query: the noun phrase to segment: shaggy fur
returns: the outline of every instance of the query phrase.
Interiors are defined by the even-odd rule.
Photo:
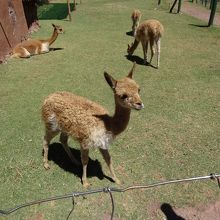
[[[131,16],[132,22],[132,31],[134,36],[136,34],[136,30],[139,25],[140,20],[141,18],[141,14],[140,10],[136,9],[134,9]]]
[[[12,53],[12,57],[28,58],[33,55],[41,54],[49,52],[49,47],[57,38],[58,34],[59,34],[63,33],[63,29],[60,26],[52,24],[52,25],[54,28],[54,30],[52,36],[48,39],[45,40],[31,39],[24,41],[15,46]]]
[[[153,20],[147,20],[141,23],[138,27],[136,31],[134,43],[130,46],[129,44],[127,51],[129,55],[132,55],[140,42],[142,43],[142,45],[144,56],[144,63],[147,63],[147,57],[148,43],[150,43],[151,54],[151,58],[149,63],[151,63],[153,57],[155,53],[154,46],[154,44],[156,44],[157,56],[157,68],[159,68],[160,62],[160,40],[164,31],[163,25],[159,22],[159,21],[151,19]]]
[[[81,160],[83,167],[82,183],[86,187],[89,185],[87,181],[87,169],[89,149],[92,147],[98,147],[111,172],[112,178],[116,183],[120,183],[114,172],[110,155],[108,151],[109,146],[116,136],[125,130],[129,121],[131,109],[141,110],[144,107],[139,95],[140,89],[136,82],[131,78],[134,70],[135,64],[134,65],[128,76],[120,80],[116,80],[106,72],[104,74],[106,80],[113,91],[115,100],[115,112],[113,116],[110,116],[107,111],[101,106],[83,97],[78,96],[68,92],[59,92],[49,95],[45,100],[42,107],[42,118],[45,124],[45,133],[43,146],[44,152],[44,166],[47,170],[49,168],[48,159],[48,147],[51,140],[54,137],[59,133],[61,133],[60,140],[64,148],[72,161],[76,164],[78,164],[78,162],[71,153],[69,148],[67,142],[69,136],[73,138],[79,142],[81,147]]]

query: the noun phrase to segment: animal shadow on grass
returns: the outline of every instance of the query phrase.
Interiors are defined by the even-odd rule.
[[[53,51],[62,50],[65,48],[49,48],[49,51]]]
[[[49,146],[48,159],[48,160],[53,161],[61,168],[66,171],[71,173],[80,178],[82,177],[82,165],[78,166],[73,163],[72,162],[62,146],[62,144],[58,143],[54,143]],[[90,157],[89,160],[87,170],[87,177],[92,177],[96,176],[97,177],[101,180],[105,178],[112,182],[114,182],[111,178],[107,176],[103,173],[101,165],[99,161],[97,160],[92,160]],[[81,161],[80,150],[71,148],[70,149],[73,155],[79,162]]]
[[[158,68],[154,66],[148,62],[145,64],[143,59],[138,56],[134,55],[125,55],[125,56],[129,61],[134,62],[135,62],[140,65],[150,66],[151,67],[156,69]]]
[[[202,25],[192,24],[188,24],[191,26],[203,28],[204,28],[206,27],[207,29],[208,25]]]
[[[163,203],[160,208],[161,208],[161,210],[165,215],[167,220],[186,220],[180,216],[177,215],[170,204],[166,203]]]
[[[126,35],[134,37],[133,36],[133,32],[132,31],[128,31],[127,33],[126,31]]]

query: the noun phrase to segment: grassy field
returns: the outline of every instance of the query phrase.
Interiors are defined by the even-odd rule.
[[[195,176],[207,175],[213,172],[220,173],[220,134],[220,64],[219,60],[220,42],[220,28],[199,28],[194,25],[203,22],[186,15],[168,14],[167,5],[163,5],[157,10],[153,10],[156,6],[155,1],[133,0],[83,0],[72,14],[72,23],[65,18],[57,16],[60,8],[56,6],[57,13],[45,6],[41,8],[41,29],[31,37],[38,38],[47,38],[52,32],[51,23],[60,24],[65,29],[65,33],[59,36],[53,46],[62,49],[28,59],[10,59],[8,63],[0,66],[0,167],[0,209],[7,209],[21,203],[52,196],[65,194],[74,191],[83,191],[79,176],[81,172],[73,167],[58,142],[58,138],[54,139],[50,149],[51,170],[45,171],[42,161],[42,139],[44,131],[40,113],[42,101],[48,94],[57,91],[69,91],[89,98],[105,106],[112,115],[114,108],[114,102],[112,93],[103,76],[105,70],[118,79],[126,75],[133,64],[126,57],[127,44],[132,42],[133,38],[125,33],[131,30],[130,16],[133,8],[139,8],[143,14],[142,19],[155,18],[161,21],[165,29],[161,45],[161,66],[158,70],[148,66],[138,65],[134,77],[141,87],[141,96],[145,106],[145,110],[132,112],[130,123],[126,131],[120,135],[112,145],[110,150],[117,175],[123,181],[122,188],[134,184],[148,184],[160,181]],[[115,202],[115,217],[122,219],[162,219],[163,213],[159,210],[154,214],[150,208],[157,204],[167,203],[174,207],[184,207],[210,203],[220,199],[219,190],[215,182],[209,181],[166,186],[149,190],[130,191],[122,194],[114,194]],[[65,219],[72,207],[70,199],[28,207],[1,219],[43,220],[52,219]],[[85,198],[76,197],[76,205],[70,219],[103,219],[103,215],[111,213],[111,204],[108,194],[97,194]],[[93,189],[116,185],[100,175],[101,171],[110,175],[98,151],[94,149],[90,152],[89,179]],[[140,45],[134,54],[138,60],[144,57]],[[69,144],[72,148],[79,149],[78,144],[71,140]],[[156,65],[156,58],[152,63]]]

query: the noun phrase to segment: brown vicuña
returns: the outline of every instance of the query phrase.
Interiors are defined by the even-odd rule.
[[[61,26],[52,24],[52,25],[54,28],[54,30],[52,36],[48,39],[42,40],[36,39],[32,39],[26,40],[20,43],[14,47],[11,58],[12,57],[29,58],[33,55],[41,54],[49,52],[50,46],[57,38],[59,33],[60,34],[63,33],[63,30]]]
[[[149,63],[151,63],[154,55],[155,53],[154,44],[156,44],[157,56],[157,68],[159,68],[160,62],[160,54],[161,38],[164,31],[163,25],[157,20],[152,19],[150,20],[146,20],[141,23],[138,27],[136,31],[136,34],[134,35],[135,39],[131,46],[129,44],[127,51],[129,55],[132,55],[140,42],[141,42],[143,50],[144,56],[144,61],[145,65],[147,63],[147,59],[148,43],[150,44],[151,54],[151,58]]]
[[[132,31],[134,36],[136,34],[136,30],[139,25],[140,20],[141,18],[141,14],[140,10],[136,9],[134,9],[131,16],[132,22]]]
[[[72,154],[67,143],[69,136],[78,141],[81,147],[81,160],[83,167],[82,182],[85,187],[89,186],[87,179],[87,166],[89,158],[89,149],[92,147],[98,147],[110,170],[112,178],[116,183],[120,184],[120,182],[116,176],[113,167],[111,158],[108,149],[110,144],[116,136],[125,130],[129,122],[131,109],[141,110],[144,106],[139,95],[140,89],[138,85],[132,78],[135,66],[135,62],[128,76],[120,80],[116,80],[106,72],[104,74],[106,81],[113,90],[115,102],[115,112],[113,116],[110,116],[105,108],[98,104],[83,97],[67,92],[59,92],[49,95],[45,100],[42,107],[42,118],[45,124],[45,134],[43,143],[44,157],[44,167],[49,170],[48,157],[48,149],[51,139],[60,133],[60,141],[71,160],[77,165],[79,165],[79,163]]]

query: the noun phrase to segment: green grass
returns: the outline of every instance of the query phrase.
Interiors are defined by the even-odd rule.
[[[66,18],[62,20],[40,20],[41,30],[33,35],[34,38],[44,38],[51,34],[52,30],[51,23],[60,24],[65,29],[65,33],[59,37],[52,47],[64,48],[62,49],[28,59],[10,59],[8,63],[0,66],[0,145],[1,149],[0,160],[0,209],[7,209],[18,204],[38,199],[84,190],[78,176],[64,170],[53,161],[50,161],[51,168],[48,172],[43,168],[42,157],[42,138],[44,130],[41,120],[40,110],[43,99],[52,92],[65,90],[87,97],[103,105],[113,114],[114,108],[114,102],[112,93],[105,81],[103,75],[104,70],[110,73],[116,78],[121,78],[130,70],[132,63],[125,58],[127,45],[134,40],[125,33],[131,30],[130,16],[133,8],[139,8],[143,14],[142,19],[155,18],[161,21],[166,29],[161,46],[161,67],[157,70],[148,66],[138,65],[134,77],[141,87],[141,96],[146,108],[139,112],[132,112],[130,122],[126,131],[118,137],[111,147],[110,151],[113,159],[116,172],[123,183],[122,187],[134,184],[149,184],[158,181],[204,175],[214,172],[220,173],[220,152],[219,148],[220,138],[220,65],[219,60],[220,40],[220,29],[214,27],[210,28],[201,28],[191,25],[203,22],[185,15],[169,14],[165,6],[155,11],[155,1],[133,0],[98,0],[94,1],[82,0],[83,4],[77,5],[77,10],[72,13],[72,22],[68,22]],[[209,203],[219,199],[219,190],[215,182],[207,181],[202,181],[195,183],[174,185],[143,191],[132,191],[121,194],[114,194],[115,202],[115,216],[122,219],[162,219],[161,210],[152,216],[150,210],[151,204],[164,202],[176,207],[194,206],[201,203]],[[111,213],[110,195],[104,194],[76,198],[77,203],[70,219],[102,219],[104,213]],[[43,204],[20,210],[3,219],[65,219],[71,208],[71,200]],[[88,179],[94,189],[109,186],[117,187],[107,179],[101,180],[94,176]],[[109,174],[106,166],[97,150],[91,150],[90,158],[101,162],[104,173]],[[135,52],[138,57],[144,58],[140,45]],[[70,147],[78,148],[77,143],[70,141]],[[59,142],[57,137],[53,142]],[[155,58],[152,64],[156,64]]]

